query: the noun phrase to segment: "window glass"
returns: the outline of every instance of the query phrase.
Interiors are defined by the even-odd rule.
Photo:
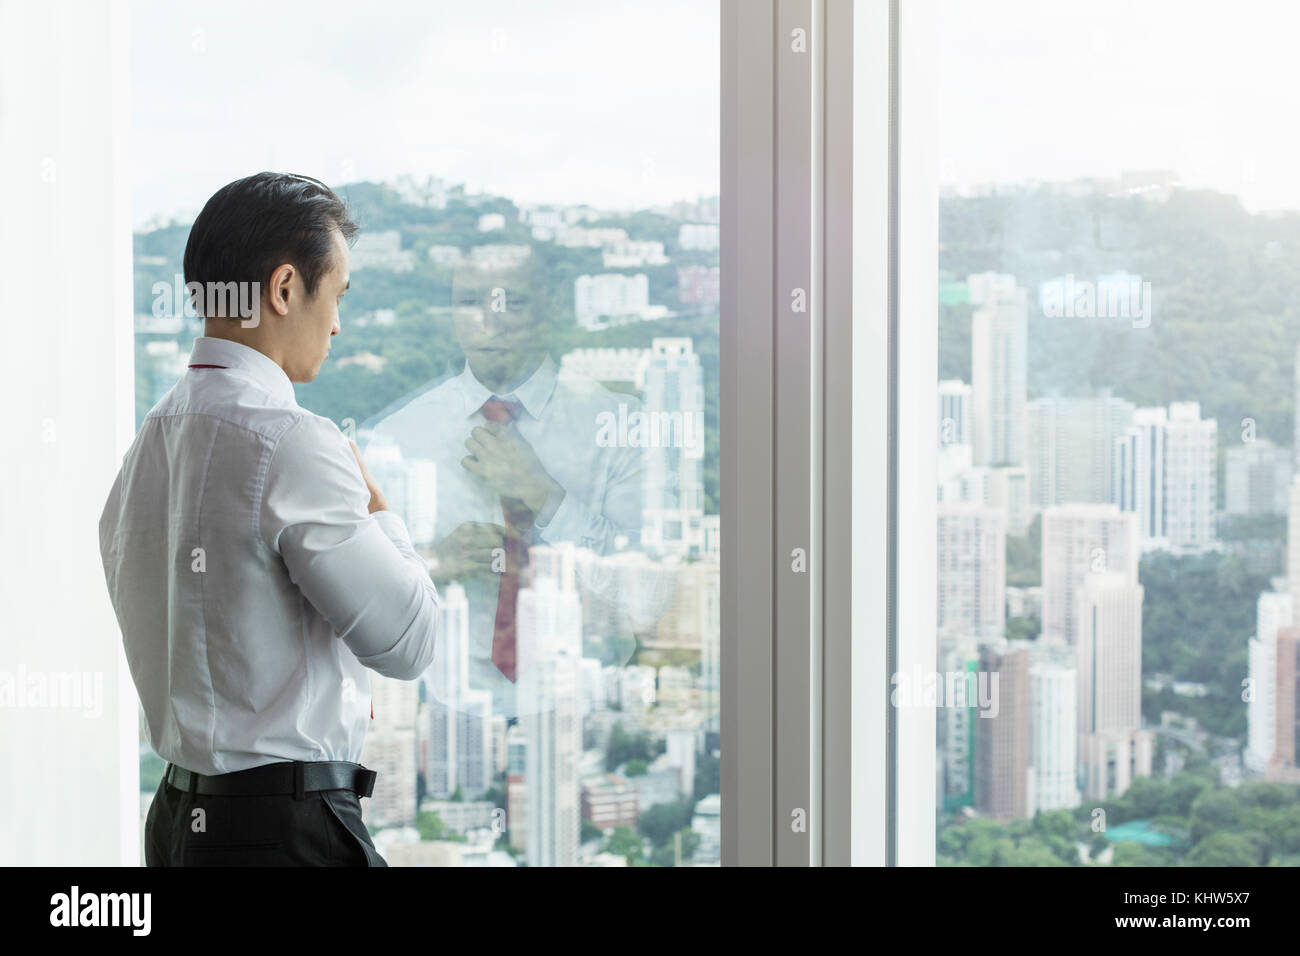
[[[375,710],[361,762],[380,774],[364,818],[389,865],[706,865],[719,863],[719,23],[716,3],[380,3],[364,10],[335,3],[135,3],[132,16],[137,421],[183,373],[203,320],[186,313],[182,257],[190,223],[208,197],[227,182],[267,168],[321,178],[345,198],[362,230],[351,252],[351,283],[330,357],[316,381],[296,387],[298,402],[352,436],[430,568],[442,600],[438,654],[430,670],[413,683],[369,675]],[[141,730],[141,820],[163,769]]]
[[[1296,717],[1297,575],[1287,576],[1288,517],[1294,510],[1300,224],[1294,130],[1283,120],[1296,106],[1297,66],[1281,8],[1261,1],[1235,4],[1227,18],[1195,5],[1158,2],[1067,4],[940,0],[940,56],[938,612],[938,862],[949,865],[1290,865],[1300,862]]]

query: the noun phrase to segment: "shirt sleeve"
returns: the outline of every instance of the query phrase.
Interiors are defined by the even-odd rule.
[[[622,549],[639,548],[645,471],[645,450],[637,447],[612,447],[607,449],[600,467],[600,474],[591,476],[591,488],[596,494],[584,493],[584,489],[566,489],[558,504],[548,501],[534,526],[534,534],[548,545],[570,542],[576,547],[589,549],[599,555],[608,555]],[[640,403],[627,396],[626,401],[637,411]]]
[[[286,432],[272,453],[260,511],[261,533],[268,546],[282,558],[292,581],[364,666],[390,678],[413,680],[433,661],[439,606],[438,596],[424,560],[414,551],[402,518],[388,511],[368,513],[369,493],[348,441],[331,421],[307,413]]]

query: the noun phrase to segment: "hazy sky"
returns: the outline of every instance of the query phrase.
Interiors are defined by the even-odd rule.
[[[1300,4],[1287,0],[977,0],[940,0],[940,169],[951,184],[1110,175],[1126,169],[1168,168],[1185,182],[1237,194],[1250,209],[1300,208],[1300,43]]]
[[[221,184],[265,168],[310,174],[329,182],[390,179],[400,173],[431,174],[518,200],[584,202],[599,206],[637,208],[719,193],[719,5],[717,0],[545,0],[285,2],[138,0],[132,3],[133,222],[198,208]]]
[[[308,173],[332,183],[428,173],[524,201],[583,202],[631,209],[719,191],[719,16],[717,0],[374,0],[370,3],[137,0],[131,4],[134,220],[195,211],[212,191],[234,178],[264,168]],[[938,66],[941,179],[953,185],[1111,175],[1127,169],[1171,168],[1186,182],[1235,193],[1252,209],[1300,208],[1297,119],[1300,114],[1300,4],[1271,0],[939,0]]]

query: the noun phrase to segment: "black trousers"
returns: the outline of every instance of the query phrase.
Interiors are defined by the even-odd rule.
[[[300,801],[291,794],[235,796],[190,793],[169,785],[165,772],[147,814],[145,829],[145,860],[148,867],[187,866],[388,866],[375,848],[364,824],[358,795],[350,790],[307,791]]]

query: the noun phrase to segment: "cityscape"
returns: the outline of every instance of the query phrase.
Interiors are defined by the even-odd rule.
[[[1229,197],[1181,189],[1171,175],[1144,174],[1128,180],[996,188],[941,200],[937,509],[937,668],[950,687],[937,713],[937,861],[973,865],[1291,865],[1300,861],[1300,781],[1296,758],[1294,584],[1287,576],[1293,485],[1294,412],[1297,327],[1281,360],[1262,333],[1231,359],[1273,382],[1284,364],[1289,384],[1241,397],[1198,365],[1197,350],[1228,356],[1180,305],[1182,275],[1159,248],[1138,254],[1140,230],[1208,215]],[[512,708],[466,678],[473,590],[455,581],[441,586],[443,652],[419,682],[370,679],[375,711],[362,762],[380,772],[375,795],[362,804],[377,847],[395,865],[718,865],[719,841],[718,199],[632,212],[521,204],[436,181],[407,179],[342,188],[366,227],[352,254],[353,286],[337,349],[316,383],[298,387],[299,402],[353,434],[422,552],[448,534],[445,466],[384,441],[382,423],[393,407],[461,370],[450,301],[461,276],[533,265],[558,382],[595,383],[615,404],[578,442],[641,445],[636,527],[607,549],[570,542],[533,547],[531,582],[518,593],[521,644],[532,657]],[[159,220],[136,234],[138,416],[181,375],[198,319],[156,305],[178,271],[187,225]],[[1276,269],[1300,227],[1236,210],[1233,227]],[[1173,340],[1183,362],[1154,372],[1135,359]],[[142,795],[147,799],[162,770],[142,739]]]
[[[457,524],[456,468],[385,436],[386,409],[459,371],[465,362],[454,335],[453,290],[484,276],[536,265],[547,287],[530,289],[556,370],[556,394],[596,395],[607,409],[562,435],[564,457],[579,457],[600,445],[635,449],[630,502],[609,547],[585,539],[533,544],[528,553],[529,578],[517,595],[519,680],[508,701],[475,678],[475,584],[456,580],[440,583],[439,647],[428,673],[411,683],[369,674],[373,710],[361,762],[379,773],[374,794],[361,805],[377,848],[392,866],[718,865],[720,861],[719,730],[719,515],[717,509],[718,198],[626,215],[579,206],[521,206],[436,180],[405,178],[390,184],[355,184],[340,189],[364,227],[351,256],[351,289],[334,355],[316,382],[297,388],[300,405],[332,419],[359,444],[392,509],[404,518],[416,549],[433,563],[433,549]],[[143,415],[183,372],[200,321],[165,291],[179,269],[187,225],[159,220],[136,234],[138,414]],[[162,767],[142,736],[142,799],[155,789]]]
[[[939,863],[987,865],[1216,865],[1295,864],[1297,803],[1296,630],[1297,552],[1300,488],[1275,415],[1266,425],[1244,413],[1223,422],[1206,413],[1203,401],[1223,402],[1231,383],[1213,380],[1174,392],[1150,366],[1136,402],[1116,385],[1132,354],[1148,348],[1151,324],[1178,313],[1185,280],[1178,269],[1157,262],[1154,303],[1152,279],[1114,266],[1135,257],[1132,246],[1098,252],[1094,229],[1145,225],[1228,197],[1188,194],[1170,174],[1145,174],[1128,180],[995,188],[943,201],[991,220],[990,205],[1015,234],[999,237],[999,248],[1032,265],[1022,275],[986,270],[941,279],[941,380],[938,384],[938,670],[953,690],[938,712]],[[1039,243],[1047,229],[1014,223],[1028,208],[1044,219],[1073,210],[1078,219],[1065,242]],[[1051,360],[1068,349],[1088,380],[1063,388]],[[962,230],[976,218],[947,217],[947,250],[965,246]],[[1260,263],[1280,260],[1284,246],[1276,239],[1255,246]],[[1183,676],[1205,650],[1213,679]],[[1276,231],[1279,217],[1245,217],[1240,221]],[[1300,373],[1282,398],[1300,400]],[[1061,264],[1081,260],[1093,272],[1061,270]],[[983,707],[986,683],[994,686],[995,707]],[[1220,626],[1227,605],[1236,630]]]

